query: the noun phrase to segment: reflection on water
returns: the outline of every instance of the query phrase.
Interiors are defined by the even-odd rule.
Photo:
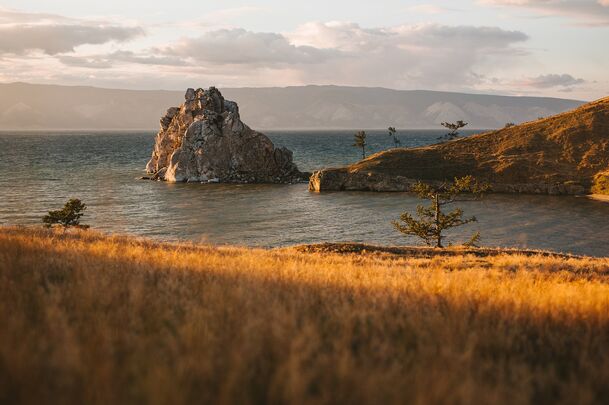
[[[186,239],[223,243],[262,246],[274,246],[323,241],[358,241],[388,244],[418,244],[415,238],[406,238],[394,231],[390,223],[404,210],[414,210],[421,201],[406,193],[367,193],[363,192],[309,193],[306,184],[288,185],[223,185],[173,184],[136,180],[141,175],[153,143],[153,133],[109,134],[79,134],[62,135],[42,134],[14,135],[0,134],[0,224],[34,224],[48,209],[59,208],[69,197],[79,197],[89,205],[85,219],[95,228],[111,232],[130,233],[167,240]],[[482,201],[461,204],[467,215],[477,215],[479,223],[460,228],[453,241],[463,240],[477,230],[482,231],[482,244],[547,249],[593,255],[609,255],[606,238],[609,233],[609,204],[576,197],[491,195]],[[300,167],[310,170],[333,163],[343,164],[357,159],[357,152],[350,148],[351,133],[271,133],[275,142],[291,148]],[[437,132],[402,134],[403,143],[410,145],[433,142]],[[371,136],[377,149],[383,149],[386,135],[382,132]]]

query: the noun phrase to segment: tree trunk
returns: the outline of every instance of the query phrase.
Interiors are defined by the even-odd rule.
[[[365,147],[362,147],[362,157],[364,160],[366,156],[365,155]]]
[[[437,242],[436,247],[438,248],[443,248],[442,242],[442,238],[441,234],[442,230],[440,228],[440,212],[439,195],[436,193],[433,198],[434,205],[435,211],[435,215],[436,237]]]

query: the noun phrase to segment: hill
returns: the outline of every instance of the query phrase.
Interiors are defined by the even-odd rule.
[[[402,91],[386,89],[331,86],[304,86],[280,88],[221,88],[227,99],[237,102],[241,107],[243,120],[255,129],[330,129],[385,128],[391,125],[400,128],[438,128],[441,122],[462,119],[468,122],[470,128],[501,128],[508,122],[520,122],[565,111],[582,104],[580,101],[537,97],[516,97],[424,91]],[[177,105],[184,99],[181,91],[122,90],[75,86],[38,85],[21,83],[0,84],[0,130],[15,129],[21,130],[84,129],[158,129],[158,116],[163,115],[168,105]],[[199,87],[200,83],[193,83],[193,87]]]
[[[512,253],[478,256],[463,252],[441,258],[377,253],[369,254],[302,253],[302,247],[271,250],[158,243],[146,240],[87,232],[62,232],[4,227],[0,234],[0,403],[173,403],[256,404],[260,403],[461,404],[536,404],[605,403],[609,392],[609,260]]]
[[[442,181],[467,175],[472,175],[491,184],[494,191],[559,194],[577,194],[607,190],[607,170],[609,166],[609,98],[604,98],[565,113],[531,122],[452,141],[419,148],[400,148],[383,151],[348,167],[318,171],[311,176],[310,189],[315,191],[344,190],[405,191],[417,180]]]

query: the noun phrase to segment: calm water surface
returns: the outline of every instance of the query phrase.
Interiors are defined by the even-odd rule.
[[[306,184],[288,185],[224,185],[172,184],[137,180],[149,157],[154,141],[154,132],[121,133],[96,132],[62,133],[0,133],[0,224],[36,224],[49,209],[60,208],[67,199],[77,196],[89,205],[84,221],[103,231],[134,234],[166,240],[181,239],[256,246],[274,246],[323,241],[357,241],[387,244],[417,244],[418,240],[403,237],[394,231],[390,223],[404,210],[414,210],[420,201],[406,193],[367,193],[363,192],[309,193]],[[462,240],[475,231],[481,230],[484,245],[537,248],[591,255],[609,256],[609,204],[575,197],[492,195],[480,202],[461,204],[467,215],[477,215],[479,223],[461,228],[454,235],[456,241]],[[352,146],[352,131],[300,132],[268,132],[273,141],[292,149],[297,164],[303,171],[346,164],[358,160],[359,152]],[[432,144],[441,131],[406,131],[399,134],[404,146]],[[372,151],[386,149],[391,141],[385,133],[371,131],[369,135]]]

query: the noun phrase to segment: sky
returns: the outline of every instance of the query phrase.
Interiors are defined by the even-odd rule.
[[[254,87],[323,84],[451,91],[494,94],[544,96],[592,100],[609,95],[609,0],[468,0],[434,1],[379,0],[237,1],[180,0],[176,2],[147,0],[0,0],[0,83],[21,82],[118,88],[183,90],[188,87]]]

